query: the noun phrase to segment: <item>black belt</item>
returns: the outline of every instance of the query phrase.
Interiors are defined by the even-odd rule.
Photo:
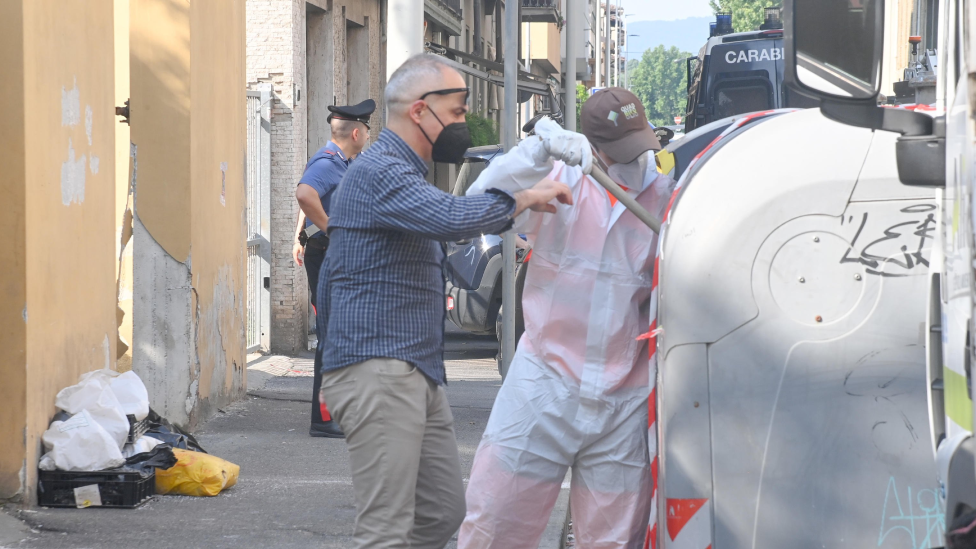
[[[318,249],[327,249],[329,245],[329,240],[328,236],[322,235],[317,235],[307,240],[306,247],[310,247]]]

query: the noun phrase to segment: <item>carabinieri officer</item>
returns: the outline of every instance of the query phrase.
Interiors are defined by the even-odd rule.
[[[375,100],[369,99],[353,106],[328,106],[330,114],[327,119],[331,128],[332,139],[311,157],[306,166],[296,191],[296,197],[305,218],[305,229],[298,235],[304,250],[304,266],[307,274],[313,307],[318,307],[319,276],[329,243],[327,232],[331,198],[347,169],[349,162],[362,151],[369,139],[369,120],[375,109]],[[321,381],[321,372],[316,366],[314,376],[312,415],[309,436],[318,437],[340,438],[344,435],[331,417],[324,402],[320,402],[318,397]],[[320,311],[316,310],[317,322],[323,322]]]

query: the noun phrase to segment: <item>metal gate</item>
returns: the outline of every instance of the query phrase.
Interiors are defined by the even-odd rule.
[[[270,195],[271,137],[270,114],[271,91],[269,87],[265,89],[247,91],[246,108],[247,126],[246,181],[247,220],[247,353],[269,349],[270,323]]]

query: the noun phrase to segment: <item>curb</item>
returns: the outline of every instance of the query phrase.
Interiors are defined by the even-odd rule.
[[[15,517],[9,514],[6,510],[0,509],[0,549],[17,547],[23,541],[29,538],[31,532],[30,528],[27,524]]]

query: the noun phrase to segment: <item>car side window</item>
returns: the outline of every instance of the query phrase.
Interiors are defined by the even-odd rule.
[[[468,166],[468,170],[463,169],[459,170],[459,177],[454,186],[453,192],[454,196],[463,196],[484,170],[488,166],[485,160],[477,158],[469,158],[465,160],[464,164]],[[468,172],[462,182],[461,175],[464,175],[461,170]]]

